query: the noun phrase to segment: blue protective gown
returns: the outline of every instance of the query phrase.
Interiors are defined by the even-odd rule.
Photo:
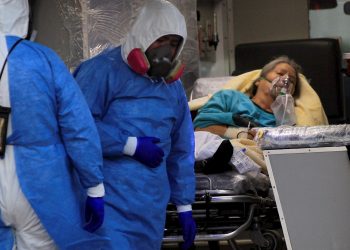
[[[103,178],[101,169],[102,161],[100,145],[97,131],[90,113],[83,96],[78,86],[63,63],[54,52],[47,48],[38,44],[24,40],[17,46],[8,59],[8,76],[11,110],[12,133],[7,139],[7,143],[14,146],[16,170],[22,191],[47,231],[60,249],[104,249],[106,239],[95,235],[83,230],[82,207],[78,199],[78,178],[84,188],[93,187],[102,182]],[[13,241],[11,230],[0,221],[0,248],[11,245]],[[9,49],[19,37],[7,36],[6,41]]]
[[[265,127],[276,127],[276,122],[273,113],[268,112],[264,110],[252,102],[248,96],[238,91],[234,90],[221,90],[213,95],[209,100],[203,107],[198,110],[198,113],[194,121],[194,127],[198,127],[203,128],[207,127],[211,125],[219,125],[237,126],[234,122],[232,118],[235,115],[239,115],[247,118],[251,121],[258,123]]]
[[[177,205],[184,205],[191,204],[194,200],[195,189],[194,162],[194,140],[193,127],[186,99],[182,85],[179,80],[170,84],[162,82],[152,82],[149,78],[139,75],[132,71],[122,59],[120,46],[83,63],[74,74],[86,98],[97,125],[101,140],[104,159],[104,169],[106,196],[106,212],[105,225],[112,242],[111,249],[136,249],[151,250],[160,249],[164,228],[166,207],[169,201]],[[151,168],[122,153],[128,136],[154,136],[160,138],[159,146],[164,150],[165,156],[163,161],[159,167]]]

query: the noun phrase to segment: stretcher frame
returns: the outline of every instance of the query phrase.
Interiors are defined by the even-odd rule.
[[[197,223],[197,234],[195,239],[195,243],[202,242],[208,242],[209,246],[213,243],[221,241],[226,241],[231,249],[236,250],[240,249],[235,240],[242,236],[244,232],[250,232],[252,244],[256,245],[261,249],[282,249],[283,242],[283,238],[279,232],[280,226],[276,205],[273,199],[252,194],[235,194],[230,190],[211,190],[212,185],[210,178],[206,177],[210,185],[210,190],[200,190],[196,191],[196,201],[192,204],[193,210],[193,215]],[[175,205],[169,204],[167,211],[167,223],[163,243],[175,243],[179,244],[183,241],[181,232],[177,223],[177,213]],[[272,218],[271,224],[268,228],[264,226],[264,221]],[[214,217],[220,218],[219,226],[213,221]],[[222,220],[226,218],[230,218],[226,221]],[[229,209],[233,212],[231,215]]]

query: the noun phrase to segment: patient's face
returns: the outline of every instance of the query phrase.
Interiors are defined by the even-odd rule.
[[[270,83],[274,81],[277,78],[282,77],[288,75],[289,81],[288,94],[289,92],[292,96],[293,95],[295,88],[297,78],[296,73],[293,67],[286,63],[278,63],[273,70],[268,73],[267,72],[266,78]]]

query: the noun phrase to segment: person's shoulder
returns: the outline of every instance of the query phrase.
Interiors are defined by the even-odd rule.
[[[28,50],[32,49],[33,50],[39,50],[37,51],[43,50],[41,51],[49,50],[49,48],[45,47],[45,46],[35,42],[20,38],[21,37],[13,36],[7,36],[6,38],[9,45],[11,47],[19,40],[21,39],[21,42],[16,46],[19,48],[24,48]]]
[[[120,61],[122,61],[121,52],[120,46],[118,47],[112,48],[108,48],[97,55],[88,60],[92,61],[101,62],[112,64],[119,64]]]
[[[115,47],[117,48],[109,48],[105,50],[99,54],[85,61],[81,64],[81,66],[86,67],[92,67],[96,70],[103,68],[115,68],[113,69],[120,67],[122,60],[121,54],[120,47]]]
[[[23,63],[30,64],[31,64],[34,60],[38,66],[39,63],[40,67],[45,64],[49,64],[53,63],[62,62],[62,60],[57,54],[55,51],[42,44],[24,39],[22,39],[20,43],[17,46],[13,53],[15,53],[20,56],[20,57],[23,61]],[[8,36],[6,37],[8,45],[10,47],[12,47],[21,38],[16,36]]]
[[[25,49],[24,50],[23,52],[26,54],[30,54],[32,56],[39,55],[39,58],[46,58],[46,60],[51,61],[62,61],[61,57],[52,49],[48,47],[47,46],[37,42],[31,41],[24,39],[21,43],[21,48]]]
[[[183,84],[181,80],[182,79],[178,79],[176,80],[172,81],[174,82],[165,83],[168,84],[171,86],[173,86],[177,89],[179,89],[183,88]]]
[[[123,67],[127,67],[122,58],[120,52],[120,47],[115,47],[117,48],[108,49],[93,57],[82,62],[74,71],[73,75],[76,79],[80,79],[82,77],[91,76],[89,77],[103,76],[107,77],[108,76],[113,77],[119,74],[120,78],[124,76],[124,74],[120,74],[121,71],[126,72]]]
[[[40,51],[46,54],[55,55],[57,55],[55,51],[47,46],[40,43],[34,41],[24,40],[23,39],[22,43],[29,48],[32,48],[34,50]]]

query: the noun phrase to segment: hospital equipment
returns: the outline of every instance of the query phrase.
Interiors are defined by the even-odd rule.
[[[197,174],[197,183],[196,202],[192,205],[193,209],[193,214],[197,224],[197,231],[196,242],[207,242],[212,249],[220,241],[226,241],[232,250],[240,249],[235,240],[243,235],[250,237],[250,243],[261,247],[261,249],[282,249],[283,245],[283,238],[281,232],[275,203],[271,197],[262,196],[258,194],[261,190],[257,191],[251,178],[233,171],[219,174],[206,175],[202,174]],[[176,209],[170,204],[167,211],[167,221],[164,240],[164,244],[169,243],[181,242],[180,229],[177,224],[177,220]],[[269,186],[268,180],[255,180],[255,182],[261,182],[262,189],[264,185]]]
[[[259,142],[264,151],[267,166],[288,250],[297,249],[332,249],[336,250],[349,249],[350,245],[348,234],[350,227],[347,219],[350,215],[350,200],[347,195],[350,187],[350,170],[348,145],[350,144],[350,138],[349,134],[350,124],[304,127],[291,127],[262,129],[259,138]]]
[[[245,231],[251,231],[251,241],[263,249],[282,249],[284,245],[283,240],[285,235],[288,249],[349,249],[350,243],[346,234],[349,229],[349,223],[343,219],[349,217],[350,200],[345,197],[350,183],[349,160],[349,154],[344,146],[350,145],[350,124],[335,125],[294,127],[260,128],[257,134],[258,143],[264,151],[275,199],[263,196],[263,192],[269,184],[268,180],[259,179],[254,176],[245,176],[227,172],[221,174],[209,175],[197,174],[197,188],[196,201],[193,205],[193,212],[198,225],[198,234],[195,242],[227,240],[232,250],[240,248],[234,241]],[[168,224],[166,228],[164,242],[180,242],[180,238],[174,235],[178,229],[174,223],[176,216],[170,204],[167,216]],[[251,179],[250,185],[244,186],[241,178]],[[280,222],[282,223],[283,235],[279,229]],[[208,182],[206,187],[204,179]],[[253,184],[252,180],[258,181]]]

